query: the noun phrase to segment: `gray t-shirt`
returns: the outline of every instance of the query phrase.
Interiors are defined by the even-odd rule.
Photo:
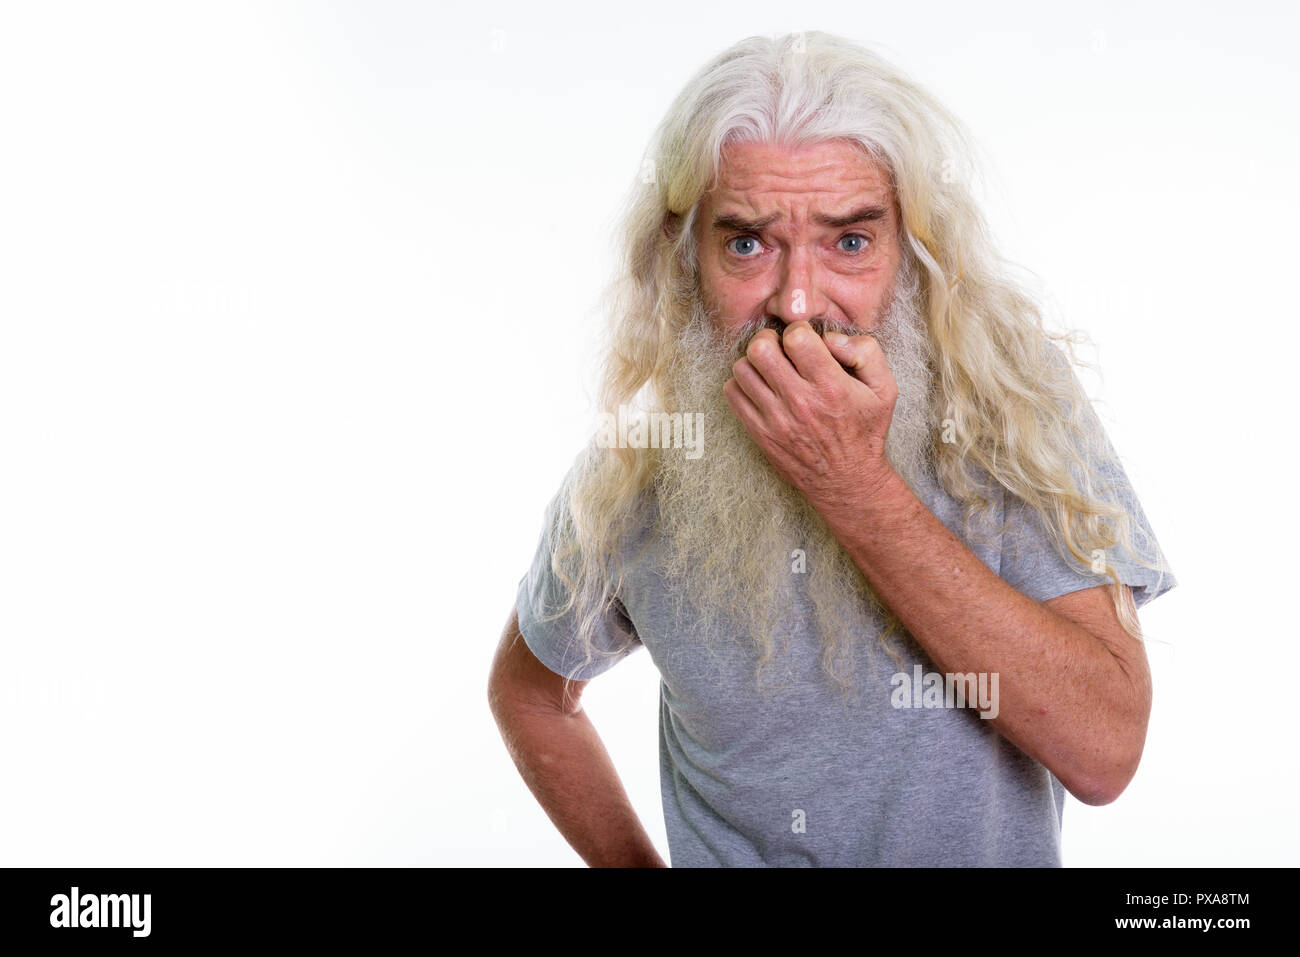
[[[553,672],[590,680],[639,647],[646,647],[660,674],[660,785],[672,866],[1059,866],[1064,787],[1045,767],[1010,743],[971,707],[896,707],[899,671],[911,677],[939,671],[912,637],[904,635],[902,669],[873,640],[884,624],[865,607],[854,631],[863,635],[852,680],[859,691],[847,703],[821,669],[820,641],[805,593],[798,591],[793,608],[773,610],[772,625],[790,638],[790,645],[761,689],[755,686],[753,647],[702,633],[709,623],[679,615],[657,567],[652,519],[626,555],[625,581],[614,612],[603,620],[595,642],[610,654],[574,673],[580,654],[571,617],[544,619],[562,604],[566,590],[551,570],[549,533],[544,531],[533,565],[518,589],[519,628],[531,651]],[[1033,511],[995,485],[993,518],[1007,517],[1011,525],[1000,535],[979,527],[964,535],[961,506],[932,477],[917,488],[918,496],[986,565],[1019,591],[1038,602],[1107,581],[1063,561]],[[1177,583],[1173,577],[1111,555],[1139,608]],[[1151,532],[1139,503],[1127,492],[1143,530]],[[1139,553],[1149,558],[1160,551],[1153,535]],[[549,505],[545,530],[560,504],[558,495]],[[806,576],[792,575],[796,590]]]

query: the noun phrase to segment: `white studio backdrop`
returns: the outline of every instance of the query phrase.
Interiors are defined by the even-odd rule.
[[[1157,695],[1143,768],[1115,805],[1065,809],[1066,865],[1295,865],[1295,724],[1286,679],[1298,666],[1291,598],[1295,522],[1291,414],[1298,317],[1292,285],[1297,213],[1296,6],[1280,3],[882,5],[666,4],[299,3],[7,4],[0,8],[0,758],[0,864],[33,866],[360,865],[580,865],[515,773],[486,706],[487,666],[539,534],[542,509],[593,425],[595,300],[610,270],[613,218],[658,118],[703,61],[743,36],[819,28],[876,47],[965,119],[984,150],[986,211],[1007,256],[1032,271],[1055,324],[1086,330],[1104,378],[1086,380],[1181,584],[1143,613]],[[656,672],[643,651],[590,685],[585,700],[648,830],[667,856],[658,780]]]

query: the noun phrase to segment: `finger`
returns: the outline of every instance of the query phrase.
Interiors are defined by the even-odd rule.
[[[779,401],[772,389],[746,356],[742,357],[732,367],[733,377],[745,394],[756,407],[763,411],[773,408]]]
[[[761,427],[763,419],[761,412],[748,397],[735,378],[726,380],[723,387],[724,395],[737,417],[751,434]]]
[[[847,336],[834,332],[827,332],[825,339],[830,354],[856,378],[871,388],[873,392],[887,401],[892,401],[896,394],[896,384],[881,346],[872,335]]]
[[[829,383],[841,374],[840,364],[835,359],[825,343],[806,320],[801,320],[788,326],[782,335],[782,347],[802,379],[810,383],[817,384]]]
[[[788,399],[792,392],[802,385],[801,377],[783,350],[781,341],[773,330],[765,329],[757,334],[747,347],[746,358],[772,391],[783,400]]]

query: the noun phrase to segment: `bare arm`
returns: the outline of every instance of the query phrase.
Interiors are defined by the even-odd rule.
[[[884,450],[899,390],[879,342],[872,336],[817,335],[805,320],[788,325],[781,340],[772,329],[757,334],[724,388],[729,403],[777,471],[810,500],[876,592],[943,672],[999,674],[1001,686],[1001,712],[989,720],[1012,742],[1047,767],[1075,797],[1087,804],[1108,804],[1126,788],[1141,761],[1151,704],[1151,681],[1143,647],[1122,629],[1105,588],[1096,587],[1040,604],[997,576],[936,518],[895,471]]]
[[[525,643],[518,627],[517,611],[512,609],[493,663],[488,688],[489,703],[502,737],[523,779],[562,835],[589,866],[666,867],[633,809],[607,751],[578,701],[586,682],[567,682],[540,662]]]
[[[1113,801],[1127,786],[1137,770],[1145,742],[1152,697],[1151,679],[1143,646],[1122,630],[1106,586],[1088,588],[1040,603],[1017,591],[988,568],[925,507],[899,477],[880,485],[870,500],[840,513],[827,508],[828,523],[881,598],[896,614],[941,671],[999,673],[1002,710],[991,722],[1008,739],[1048,768],[1083,804],[1100,805]]]

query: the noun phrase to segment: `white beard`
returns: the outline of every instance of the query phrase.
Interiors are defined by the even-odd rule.
[[[760,671],[777,652],[774,637],[778,609],[792,609],[796,550],[805,553],[806,569],[799,582],[806,590],[822,637],[823,667],[835,680],[861,642],[861,614],[871,614],[879,624],[891,617],[871,592],[866,580],[808,500],[777,473],[728,404],[721,388],[748,342],[763,326],[755,323],[725,339],[697,296],[670,360],[662,398],[665,411],[704,412],[703,455],[689,460],[679,448],[658,451],[655,485],[665,577],[693,614],[718,622],[717,628],[751,640],[758,649]],[[884,449],[890,464],[915,492],[924,474],[932,474],[933,436],[936,427],[929,339],[919,307],[915,272],[903,269],[888,307],[871,333],[834,323],[813,322],[814,329],[876,336],[900,391]]]

